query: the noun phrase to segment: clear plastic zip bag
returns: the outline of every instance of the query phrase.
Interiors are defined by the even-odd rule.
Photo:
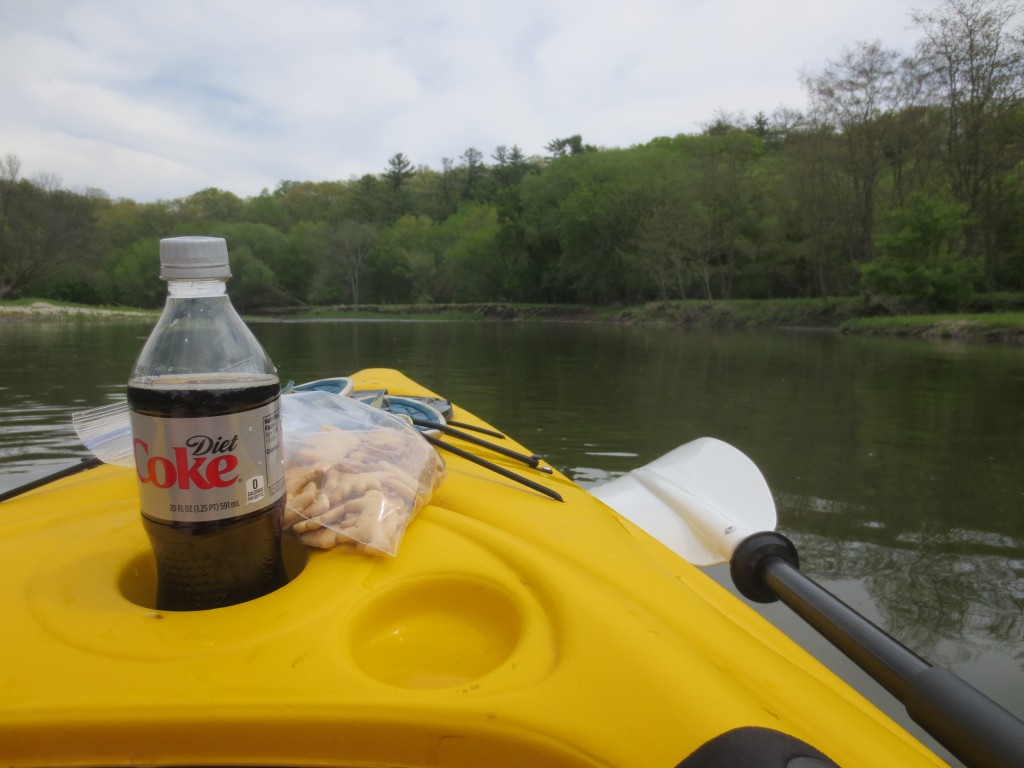
[[[295,392],[282,398],[282,410],[287,498],[283,527],[309,546],[328,549],[346,545],[371,554],[396,555],[406,527],[446,477],[445,463],[429,443],[406,420],[385,411],[326,391]]]

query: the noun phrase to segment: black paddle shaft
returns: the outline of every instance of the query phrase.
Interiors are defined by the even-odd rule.
[[[798,570],[795,545],[777,531],[752,534],[737,547],[730,564],[734,582],[743,595],[758,602],[770,602],[778,598],[903,703],[909,716],[969,768],[1019,768],[1024,765],[1024,722],[950,671],[932,666]]]

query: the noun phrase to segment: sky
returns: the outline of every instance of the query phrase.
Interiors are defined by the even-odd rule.
[[[551,140],[576,134],[596,147],[629,147],[662,136],[697,133],[720,114],[771,114],[779,108],[804,109],[808,101],[799,74],[817,72],[859,42],[876,40],[907,55],[922,36],[910,13],[937,9],[941,0],[525,0],[513,3],[455,0],[0,0],[0,158],[16,155],[22,178],[48,178],[71,190],[101,189],[111,197],[147,202],[177,199],[211,186],[250,198],[285,181],[345,180],[383,171],[396,153],[437,170],[473,146],[489,160],[496,147],[517,145],[526,156],[542,155]]]

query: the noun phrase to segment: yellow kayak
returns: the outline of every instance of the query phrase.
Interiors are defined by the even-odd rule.
[[[290,545],[290,583],[269,595],[231,607],[192,612],[156,611],[154,565],[139,515],[135,475],[125,467],[101,466],[23,494],[0,505],[0,557],[6,568],[0,591],[5,616],[0,694],[0,763],[5,766],[617,766],[786,766],[795,755],[807,766],[936,766],[944,763],[746,605],[560,473],[546,474],[467,444],[467,449],[559,493],[563,503],[460,457],[446,454],[447,478],[409,525],[396,558]],[[373,369],[352,375],[357,389],[423,396],[435,395],[393,370]],[[488,426],[456,405],[453,418],[476,426]]]

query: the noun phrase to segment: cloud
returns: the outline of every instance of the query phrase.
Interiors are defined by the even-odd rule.
[[[577,133],[598,146],[629,146],[658,136],[697,131],[719,111],[752,113],[804,105],[799,69],[819,69],[843,48],[871,38],[908,53],[917,35],[909,28],[911,3],[903,0],[787,0],[769,4],[745,0],[634,0],[630,3],[525,0],[511,6],[392,0],[370,3],[323,0],[180,0],[172,4],[111,0],[100,5],[49,0],[0,2],[0,153],[18,154],[25,174],[53,173],[73,188],[100,187],[113,196],[149,200],[181,197],[212,185],[249,197],[286,179],[342,179],[383,170],[389,157],[401,151],[418,164],[439,168],[443,157],[457,158],[471,145],[488,156],[498,144],[517,145],[527,154],[540,154],[551,139]]]

